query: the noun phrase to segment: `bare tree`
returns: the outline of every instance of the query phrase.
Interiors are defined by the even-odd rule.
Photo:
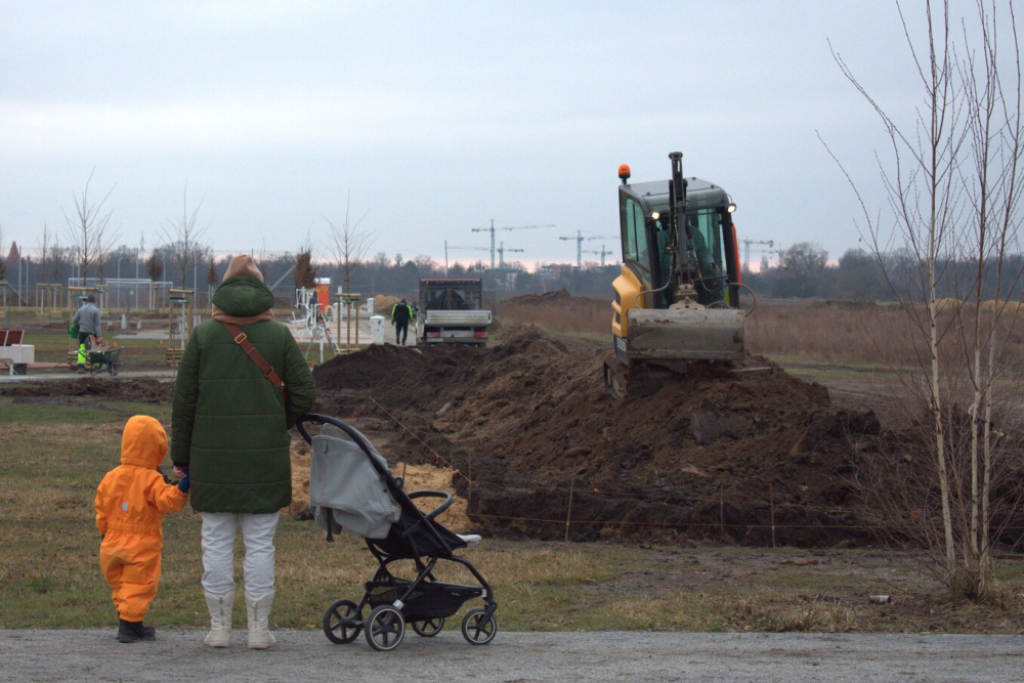
[[[166,223],[161,232],[168,243],[168,249],[171,262],[177,270],[180,278],[182,288],[186,287],[187,276],[190,268],[197,263],[204,248],[199,241],[210,226],[197,227],[198,214],[205,200],[205,193],[194,209],[189,213],[187,197],[187,181],[183,193],[183,202],[182,213],[180,217]]]
[[[419,255],[413,260],[416,265],[418,270],[422,277],[428,277],[438,271],[438,263],[431,257],[424,255]]]
[[[39,246],[39,272],[40,281],[45,282],[48,270],[47,269],[51,256],[51,252],[53,239],[53,235],[49,232],[46,224],[44,223],[41,242]]]
[[[158,281],[163,275],[164,268],[162,263],[159,259],[155,250],[146,261],[145,264],[146,271],[151,281],[154,282]]]
[[[61,273],[65,265],[70,262],[71,256],[68,248],[61,245],[59,239],[59,235],[54,234],[52,245],[50,248],[50,263],[52,279],[54,283],[59,283],[61,278]]]
[[[354,224],[350,219],[350,194],[347,200],[344,222],[339,226],[324,216],[329,226],[330,232],[330,245],[334,256],[344,274],[344,292],[351,292],[351,276],[359,267],[366,252],[373,244],[375,237],[361,230],[360,226],[370,211],[368,209]]]
[[[922,344],[917,368],[896,368],[908,394],[916,397],[928,417],[916,438],[899,444],[909,463],[923,463],[924,468],[911,477],[902,466],[887,488],[907,507],[901,515],[935,553],[948,587],[958,596],[981,598],[989,592],[993,568],[993,546],[1021,497],[1021,475],[1017,444],[1005,435],[1019,429],[1019,380],[1007,381],[1018,373],[1019,355],[1008,352],[1021,306],[999,298],[1006,285],[1012,291],[1022,277],[1021,267],[1007,268],[1020,224],[1021,158],[1024,153],[1024,129],[1020,118],[1021,78],[1018,31],[1011,2],[1006,4],[1009,20],[997,22],[998,1],[977,0],[977,24],[953,21],[947,0],[936,9],[930,0],[924,4],[928,33],[925,53],[916,45],[901,6],[897,5],[925,103],[910,126],[895,120],[875,101],[838,53],[832,52],[843,73],[877,112],[889,138],[891,162],[878,161],[889,207],[887,212],[870,212],[850,175],[843,170],[862,206],[864,223],[857,225],[873,249],[883,275]],[[1015,54],[1016,73],[1004,80],[998,70],[997,36],[1007,34]],[[983,284],[991,268],[996,270],[996,302],[989,308],[983,300]],[[896,245],[912,260],[912,267],[898,267],[885,255]],[[974,263],[972,280],[965,282],[950,265],[958,261]],[[942,290],[957,294],[951,306],[937,295]],[[958,46],[952,25],[962,26],[962,41]]]
[[[120,236],[120,227],[111,233],[106,229],[98,231],[96,235],[95,246],[95,253],[94,262],[96,265],[97,276],[101,285],[104,281],[105,268],[112,249],[110,249]]]
[[[109,244],[110,240],[104,238],[113,210],[104,212],[104,207],[115,186],[97,203],[90,203],[89,188],[96,168],[94,168],[80,197],[73,196],[75,207],[75,220],[71,219],[62,207],[62,212],[65,218],[68,236],[71,242],[72,257],[79,266],[83,285],[87,282],[89,269],[95,264],[100,245]]]
[[[266,266],[271,259],[271,253],[268,248],[265,236],[261,234],[261,240],[259,248],[256,249],[252,255],[255,264],[266,277]]]
[[[315,286],[316,282],[317,268],[313,263],[313,245],[310,232],[308,232],[304,241],[300,246],[295,258],[294,277],[295,286],[298,288],[311,288]]]
[[[6,273],[6,255],[4,252],[5,239],[3,227],[0,225],[0,281],[4,280]]]

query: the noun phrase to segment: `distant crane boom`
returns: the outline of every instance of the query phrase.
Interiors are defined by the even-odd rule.
[[[600,255],[601,259],[601,266],[604,267],[605,265],[605,257],[616,252],[611,251],[606,249],[605,245],[602,245],[601,251],[589,250],[584,250],[583,254],[584,253]]]
[[[576,237],[560,236],[559,239],[564,241],[575,240],[577,243],[577,268],[580,268],[582,264],[582,243],[584,240],[605,239],[614,239],[618,236],[583,236],[578,229]]]
[[[448,250],[470,250],[489,251],[488,247],[482,246],[476,246],[466,247],[449,245],[446,239],[444,242],[445,248],[445,276],[448,277]]]
[[[525,250],[516,248],[505,248],[502,241],[497,249],[499,260],[499,267],[504,269],[504,254],[506,251],[511,252],[517,252],[521,253]]]
[[[760,240],[744,239],[742,241],[744,245],[744,266],[749,272],[750,262],[750,249],[751,245],[765,245],[769,247],[769,249],[774,246],[774,240]]]
[[[491,219],[491,224],[489,228],[471,228],[472,232],[490,232],[491,245],[490,249],[491,253],[491,268],[495,268],[495,254],[497,250],[495,244],[495,230],[514,230],[525,229],[548,228],[557,227],[553,224],[544,224],[520,226],[514,226],[494,227],[494,219]]]

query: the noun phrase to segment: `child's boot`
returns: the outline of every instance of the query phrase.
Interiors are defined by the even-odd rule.
[[[248,625],[248,648],[253,649],[268,649],[277,642],[269,630],[268,621],[274,597],[274,590],[256,598],[246,592],[245,599],[247,607]]]
[[[142,622],[130,622],[120,618],[117,638],[120,643],[132,643],[142,641],[151,641],[155,640],[155,627],[145,627]]]
[[[215,648],[225,648],[230,646],[231,624],[234,592],[218,595],[208,592],[204,593],[211,620],[211,629],[204,640],[205,645]]]

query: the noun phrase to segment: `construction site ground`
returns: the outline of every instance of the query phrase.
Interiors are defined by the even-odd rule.
[[[751,364],[770,370],[742,373],[719,367],[699,367],[686,376],[665,373],[662,387],[653,395],[617,401],[606,394],[602,380],[602,363],[610,356],[606,343],[546,334],[533,327],[504,328],[500,345],[484,349],[451,346],[413,349],[383,346],[333,360],[316,369],[321,413],[360,421],[373,439],[387,441],[387,451],[403,461],[444,463],[457,471],[452,484],[470,503],[470,512],[483,528],[518,537],[587,539],[632,537],[666,541],[680,536],[766,545],[826,546],[842,541],[866,539],[851,495],[854,464],[882,428],[874,412],[835,407],[825,386],[798,379],[758,358]]]
[[[600,367],[608,355],[608,342],[548,334],[536,328],[513,326],[496,331],[502,342],[486,348],[378,346],[332,360],[315,370],[320,393],[316,411],[348,421],[365,433],[413,488],[418,474],[433,478],[422,486],[442,486],[445,478],[463,506],[444,518],[456,530],[483,532],[492,552],[509,557],[547,547],[556,554],[587,540],[586,561],[609,569],[559,609],[532,622],[517,616],[512,622],[517,629],[587,628],[606,606],[643,611],[645,603],[656,603],[652,629],[757,630],[1024,632],[1020,595],[1024,592],[1024,564],[1009,556],[997,567],[1005,599],[997,604],[965,605],[934,598],[938,582],[924,570],[926,558],[916,551],[894,552],[880,548],[866,528],[851,486],[851,465],[871,451],[873,439],[883,428],[892,395],[885,383],[813,366],[738,375],[714,368],[668,379],[654,395],[615,402],[603,390]],[[168,418],[172,378],[96,377],[42,383],[0,380],[0,411],[59,408],[67,423],[47,419],[47,436],[72,442],[91,428],[74,415],[147,410]],[[302,441],[294,437],[295,502],[289,512],[301,518],[309,457]],[[0,417],[0,435],[24,436],[29,427]],[[869,602],[877,594],[892,596],[884,605]],[[693,619],[692,608],[708,614]]]

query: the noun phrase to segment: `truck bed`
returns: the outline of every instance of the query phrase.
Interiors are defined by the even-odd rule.
[[[490,310],[429,310],[424,312],[423,324],[429,326],[462,327],[489,326],[492,321],[492,314]]]

